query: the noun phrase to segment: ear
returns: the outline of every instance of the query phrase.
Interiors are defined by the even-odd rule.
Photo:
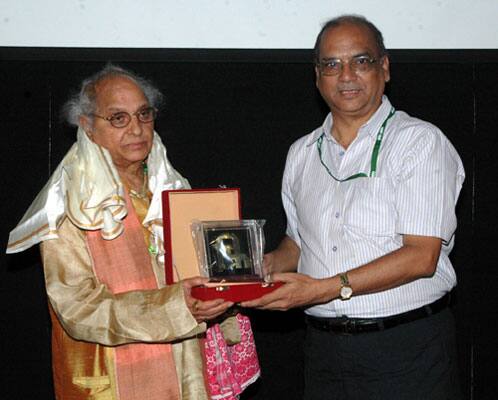
[[[79,117],[79,124],[83,129],[89,138],[93,141],[93,126],[90,120],[87,116],[82,115],[82,116]]]
[[[382,69],[384,74],[384,80],[386,83],[390,81],[390,76],[389,59],[387,55],[383,57],[383,60],[381,66]]]

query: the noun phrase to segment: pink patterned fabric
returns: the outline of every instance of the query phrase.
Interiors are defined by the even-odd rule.
[[[204,345],[206,364],[206,372],[209,390],[213,400],[223,399],[224,400],[233,400],[237,399],[239,394],[250,384],[254,382],[260,375],[260,368],[253,335],[249,318],[238,313],[236,317],[238,322],[241,334],[241,339],[240,343],[233,345],[227,345],[222,333],[219,325],[217,324],[209,328],[206,333],[206,339]]]

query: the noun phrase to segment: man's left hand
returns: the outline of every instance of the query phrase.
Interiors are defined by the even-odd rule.
[[[279,310],[284,311],[292,308],[314,304],[324,303],[330,301],[333,297],[330,292],[330,283],[324,279],[315,279],[299,273],[274,273],[271,280],[283,282],[283,286],[268,294],[258,299],[240,303],[241,307],[249,307],[267,310]]]

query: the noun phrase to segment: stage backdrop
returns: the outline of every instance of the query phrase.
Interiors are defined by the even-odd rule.
[[[241,187],[244,218],[266,218],[267,251],[273,249],[282,237],[286,223],[280,200],[280,183],[287,151],[292,142],[321,124],[327,111],[315,88],[311,50],[217,50],[0,48],[0,125],[2,202],[0,248],[5,249],[8,233],[15,225],[75,139],[75,130],[60,120],[60,108],[72,90],[76,90],[80,81],[100,68],[109,60],[132,69],[150,79],[164,92],[166,101],[160,112],[156,127],[168,149],[170,160],[195,188],[220,186]],[[445,132],[462,157],[467,175],[457,210],[459,224],[452,258],[459,278],[454,309],[457,321],[462,383],[468,399],[496,399],[498,388],[495,362],[498,347],[496,329],[498,297],[495,293],[498,281],[495,229],[498,214],[494,197],[498,184],[495,174],[498,168],[495,101],[498,90],[498,50],[391,50],[391,80],[386,91],[396,108],[432,122]],[[2,399],[49,399],[53,398],[50,368],[50,329],[38,248],[17,255],[0,255],[2,375]],[[243,395],[244,399],[300,399],[302,392],[302,348],[304,331],[302,310],[288,312],[250,312],[264,376]]]

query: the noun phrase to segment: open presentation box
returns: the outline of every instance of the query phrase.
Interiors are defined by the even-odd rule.
[[[241,216],[240,190],[236,188],[222,189],[205,189],[167,190],[162,193],[163,217],[165,256],[166,283],[171,284],[183,279],[200,275],[199,263],[192,235],[191,224],[193,220],[209,221],[240,220]],[[268,283],[260,281],[252,282],[235,282],[231,281],[222,283],[218,282],[209,282],[205,286],[193,288],[192,296],[202,300],[220,298],[235,302],[245,301],[258,298],[274,290],[282,284],[278,282]]]

